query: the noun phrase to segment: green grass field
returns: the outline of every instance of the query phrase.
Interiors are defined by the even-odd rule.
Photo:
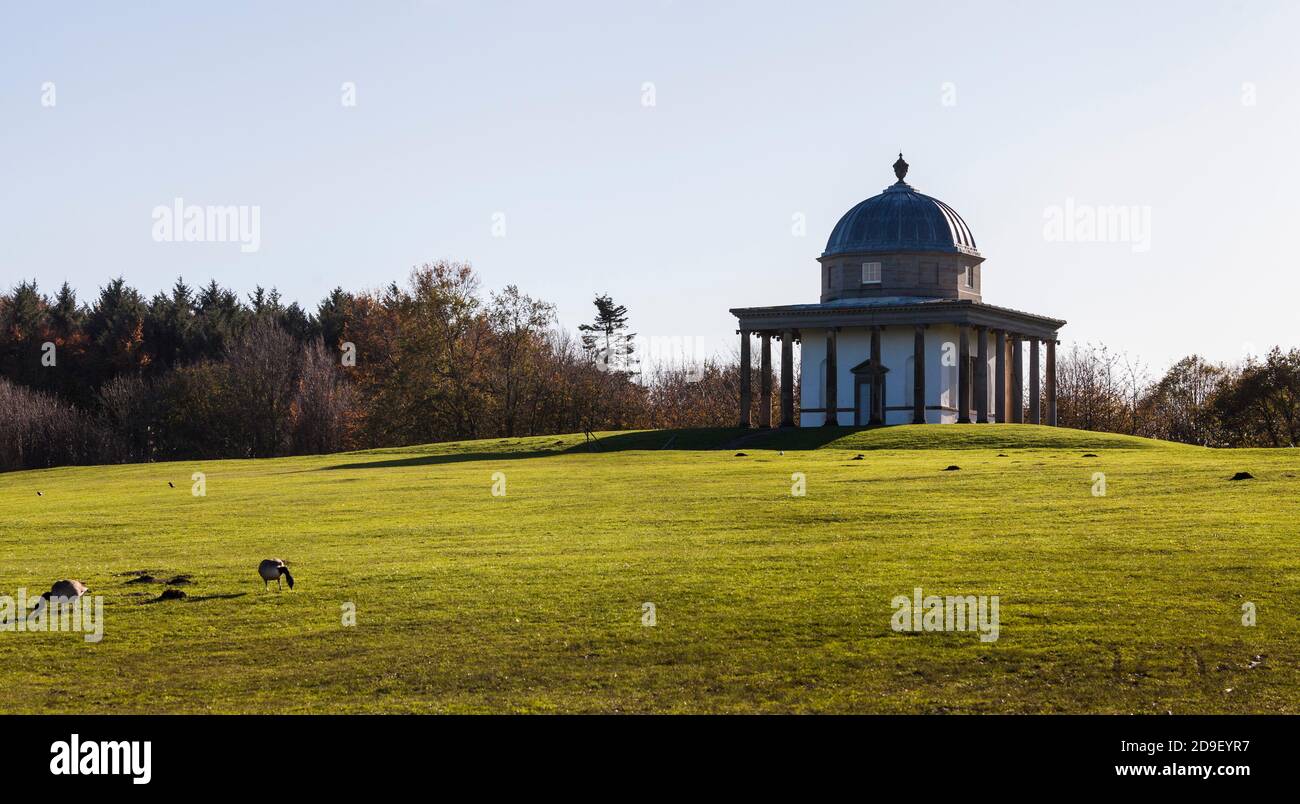
[[[469,442],[302,458],[71,468],[0,475],[0,594],[39,593],[59,578],[80,578],[105,599],[105,638],[90,645],[78,634],[0,632],[1,712],[1300,712],[1300,456],[1294,451],[1210,450],[1103,434],[1015,425],[797,430],[719,450],[739,434],[728,430],[603,434],[600,451],[587,451],[580,436]],[[982,643],[975,633],[896,633],[890,600],[919,586],[928,594],[1000,595],[1000,639]],[[263,557],[284,557],[298,580],[295,591],[265,592],[255,566]],[[185,600],[152,602],[166,585],[127,583],[140,570],[159,577],[191,575]],[[206,473],[206,497],[190,494],[194,471]],[[806,497],[791,496],[793,472],[806,475]],[[1242,625],[1242,605],[1255,603],[1258,625]],[[1106,497],[1093,496],[1093,473],[1106,473]],[[655,604],[657,625],[641,624],[645,602]],[[346,602],[356,606],[356,626],[341,625]],[[506,496],[492,496],[496,472],[505,473]],[[1229,481],[1241,469],[1256,479]]]

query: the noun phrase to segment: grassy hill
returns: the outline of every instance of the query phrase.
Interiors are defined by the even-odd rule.
[[[42,591],[58,578],[80,578],[105,599],[105,639],[90,645],[74,634],[0,632],[0,712],[98,711],[563,712],[1300,712],[1300,456],[1293,451],[1213,450],[1029,425],[808,429],[747,436],[734,429],[603,434],[595,446],[576,436],[479,441],[299,458],[73,468],[0,475],[0,595]],[[937,595],[1000,595],[1000,639],[982,643],[974,633],[896,633],[890,600],[918,588]],[[293,592],[264,592],[255,565],[272,556],[287,559],[298,583]],[[190,576],[185,600],[152,602],[167,585],[131,582],[141,571],[160,578]],[[190,494],[194,471],[206,474],[206,497]],[[1242,626],[1242,604],[1255,603],[1259,624]],[[791,496],[793,473],[806,477],[806,497]],[[356,626],[340,624],[345,604],[356,605]],[[655,604],[657,625],[641,624],[646,602]],[[1105,473],[1106,496],[1093,496],[1096,472]],[[491,494],[497,472],[505,477],[506,496]],[[1241,469],[1256,479],[1229,481]]]

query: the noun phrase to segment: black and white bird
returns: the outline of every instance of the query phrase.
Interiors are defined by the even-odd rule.
[[[266,559],[261,562],[258,569],[259,574],[264,581],[264,590],[268,588],[269,580],[276,580],[278,588],[282,588],[280,579],[282,578],[287,581],[290,589],[294,588],[294,580],[283,559]]]
[[[174,483],[171,481],[169,481],[168,484],[169,488],[175,488]]]
[[[38,497],[43,497],[43,493],[42,492],[38,490],[36,493]]]
[[[42,607],[48,605],[49,601],[53,599],[62,604],[77,600],[89,592],[88,587],[83,583],[77,580],[64,579],[55,582],[49,591],[44,593],[38,598],[33,606],[32,615],[37,614]]]
[[[84,595],[89,591],[87,586],[78,580],[63,579],[58,581],[53,584],[49,592],[44,593],[42,597],[46,599],[55,598],[65,599],[68,598],[79,598]]]

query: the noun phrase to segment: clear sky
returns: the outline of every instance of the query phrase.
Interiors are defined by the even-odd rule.
[[[332,287],[373,288],[404,277],[412,265],[441,258],[469,260],[490,289],[512,283],[555,304],[569,329],[589,317],[592,295],[606,291],[630,308],[635,330],[647,335],[706,338],[712,349],[734,350],[732,307],[817,301],[819,253],[840,214],[894,181],[890,166],[901,149],[911,164],[910,184],[949,203],[967,220],[984,255],[985,301],[1069,320],[1062,340],[1100,342],[1141,356],[1157,370],[1186,352],[1235,361],[1248,349],[1300,345],[1300,273],[1291,240],[1299,220],[1300,4],[1289,2],[900,3],[606,2],[589,3],[428,2],[131,4],[3,2],[0,10],[0,283],[34,277],[50,293],[66,278],[86,297],[116,274],[151,295],[182,275],[193,285],[214,278],[243,292],[270,285],[311,308]],[[199,205],[257,205],[261,247],[245,254],[236,243],[154,242],[152,210],[177,198]],[[1059,241],[1044,231],[1053,209],[1136,206],[1135,224],[1149,214],[1149,236],[1120,242]],[[347,82],[355,86],[355,106],[343,103]]]

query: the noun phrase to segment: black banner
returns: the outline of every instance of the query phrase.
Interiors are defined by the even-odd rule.
[[[1122,789],[1195,785],[1214,790],[1236,789],[1257,782],[1287,783],[1295,720],[1278,716],[745,716],[741,717],[593,716],[276,716],[10,716],[2,719],[12,736],[6,779],[38,783],[43,790],[114,788],[126,794],[208,792],[219,789],[249,792],[289,791],[343,783],[374,784],[378,772],[386,784],[427,782],[433,774],[442,783],[491,773],[493,784],[543,779],[587,785],[592,779],[630,774],[650,785],[707,773],[739,788],[815,776],[849,778],[873,785],[886,778],[915,778],[933,784],[995,783],[999,790],[1034,790],[1041,784]]]

